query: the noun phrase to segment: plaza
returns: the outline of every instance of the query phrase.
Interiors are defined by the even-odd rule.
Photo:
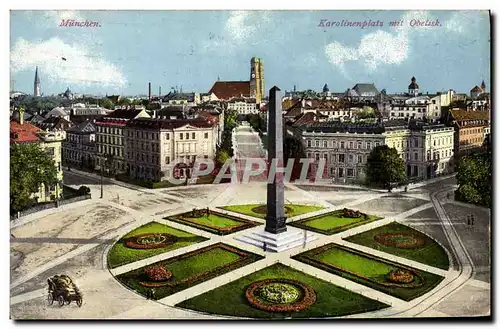
[[[190,185],[163,189],[145,189],[107,178],[103,185],[104,198],[100,198],[100,176],[72,170],[64,173],[65,184],[75,187],[85,185],[91,187],[92,199],[29,215],[11,223],[11,266],[10,299],[12,319],[218,319],[260,317],[266,318],[266,314],[242,304],[235,305],[232,315],[201,303],[200,299],[210,300],[213,306],[225,298],[236,303],[244,292],[237,290],[261,278],[271,278],[276,272],[307,283],[316,292],[316,302],[303,314],[316,318],[344,317],[355,318],[447,317],[490,315],[490,215],[487,209],[457,202],[449,198],[456,185],[454,177],[445,177],[410,186],[407,192],[395,190],[391,193],[354,186],[325,184],[285,184],[285,205],[304,205],[309,211],[289,216],[287,223],[301,230],[307,229],[308,219],[330,216],[345,208],[359,211],[377,219],[358,222],[330,232],[321,232],[323,222],[319,223],[320,228],[310,232],[316,236],[315,240],[278,253],[269,252],[238,240],[250,227],[224,234],[169,218],[206,208],[221,218],[230,218],[238,225],[249,222],[262,226],[266,221],[258,214],[232,211],[239,209],[251,209],[266,203],[266,181],[255,177],[247,184]],[[231,249],[252,257],[246,262],[240,263],[168,292],[156,299],[148,299],[118,279],[122,276],[156,263],[167,262],[176,276],[175,263],[189,255],[200,255],[223,245],[217,255]],[[438,278],[425,289],[408,297],[360,280],[301,261],[300,256],[329,245],[369,258],[380,265],[411,269],[426,278]],[[110,266],[109,254],[125,235],[152,222],[169,232],[190,237],[189,241],[176,241],[179,245]],[[443,251],[440,260],[432,261],[415,252],[405,250],[398,253],[394,246],[375,248],[366,235],[374,235],[386,225],[396,232],[420,232],[413,235],[426,240],[431,247]],[[76,282],[83,294],[83,307],[73,305],[61,307],[47,304],[47,278],[57,274],[67,274]],[[242,158],[250,154],[264,154],[257,134],[248,127],[238,127],[235,136],[236,156]],[[328,291],[353,302],[344,307],[339,299],[325,300]],[[466,226],[466,217],[472,213],[477,220],[474,226]],[[219,263],[239,261],[226,253]],[[219,264],[199,264],[204,272]],[[343,253],[342,257],[354,257]]]

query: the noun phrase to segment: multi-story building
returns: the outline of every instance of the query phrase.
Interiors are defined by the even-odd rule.
[[[227,102],[227,109],[229,110],[236,111],[238,114],[242,115],[253,114],[257,114],[259,113],[259,109],[255,99],[253,98],[234,98],[228,101]]]
[[[474,152],[480,150],[481,146],[484,141],[484,132],[485,128],[489,127],[489,111],[477,111],[458,109],[453,109],[448,111],[446,121],[448,125],[454,127],[455,134],[454,137],[454,153],[458,159],[460,157]]]
[[[436,175],[450,170],[449,161],[453,154],[453,130],[443,125],[424,123],[418,123],[399,120],[392,120],[381,123],[362,123],[320,122],[311,121],[288,131],[303,141],[306,151],[307,157],[315,160],[314,168],[321,157],[327,160],[327,177],[339,181],[364,180],[366,163],[369,155],[373,148],[380,145],[386,145],[396,149],[405,162],[409,178],[430,178]]]
[[[94,122],[90,120],[86,121],[74,126],[66,131],[66,139],[63,143],[63,160],[66,166],[75,166],[80,167],[95,168],[96,156],[96,128]]]
[[[175,177],[187,177],[197,157],[208,158],[214,158],[216,149],[216,125],[203,119],[179,120],[144,118],[138,118],[127,122],[125,131],[126,145],[125,159],[126,165],[126,170],[132,178],[156,181],[167,180],[172,173]],[[177,164],[174,168],[173,163]]]
[[[125,146],[124,129],[128,120],[139,118],[148,118],[151,116],[144,110],[116,110],[107,116],[102,117],[97,121],[95,122],[96,130],[96,144],[97,148],[96,163],[96,169],[103,169],[115,173],[123,173],[126,171],[125,160],[125,154],[124,150]]]
[[[106,115],[113,111],[99,106],[99,105],[95,104],[90,104],[79,103],[72,105],[69,109],[72,116],[91,116]]]
[[[451,173],[453,170],[452,166],[454,139],[454,129],[441,124],[431,124],[418,122],[410,125],[411,132],[407,141],[409,149],[406,155],[407,162],[407,176],[411,178],[421,178],[428,179],[444,173]]]
[[[32,196],[37,202],[45,202],[59,199],[62,195],[62,188],[61,184],[63,180],[63,174],[61,161],[62,147],[61,145],[64,138],[64,136],[61,131],[42,131],[37,127],[29,123],[24,122],[23,117],[24,108],[19,109],[19,120],[14,119],[10,121],[10,144],[23,143],[37,143],[43,149],[53,158],[55,166],[57,170],[57,177],[58,183],[53,186],[47,186],[41,184],[39,191]]]

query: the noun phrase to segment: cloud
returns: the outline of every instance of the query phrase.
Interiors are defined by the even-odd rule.
[[[47,79],[51,82],[60,82],[90,86],[94,85],[114,87],[119,88],[125,86],[127,82],[125,77],[118,67],[107,61],[101,56],[90,49],[90,47],[82,44],[67,44],[57,37],[46,41],[38,42],[31,42],[21,38],[16,43],[10,53],[10,61],[12,73],[27,70],[33,70],[34,66],[38,66],[43,78]],[[62,60],[63,56],[67,61]]]
[[[382,65],[399,65],[409,57],[411,40],[412,35],[426,33],[436,29],[436,27],[424,26],[416,28],[409,25],[410,21],[414,19],[422,21],[433,20],[432,16],[428,12],[422,11],[409,11],[402,15],[403,25],[399,27],[395,27],[393,32],[387,32],[382,30],[378,30],[364,35],[361,39],[357,47],[351,47],[343,45],[336,41],[325,46],[324,51],[326,56],[330,63],[337,67],[344,75],[347,75],[345,64],[352,61],[357,61],[363,64],[367,70],[372,72]]]

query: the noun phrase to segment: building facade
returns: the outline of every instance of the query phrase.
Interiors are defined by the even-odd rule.
[[[394,148],[405,162],[407,177],[415,179],[426,179],[434,177],[442,173],[451,172],[450,161],[453,156],[453,129],[439,124],[419,123],[393,120],[384,123],[362,124],[324,122],[316,122],[294,129],[293,134],[303,142],[307,157],[313,159],[317,163],[323,157],[326,161],[325,176],[337,182],[360,181],[365,180],[365,170],[369,154],[376,146],[385,145]]]
[[[255,99],[253,98],[234,98],[234,99],[227,101],[227,109],[230,110],[235,111],[239,114],[242,115],[253,114],[257,114],[259,113],[259,109]]]
[[[215,125],[202,119],[188,120],[180,120],[140,118],[128,121],[125,128],[126,147],[125,158],[127,174],[132,178],[155,181],[167,180],[172,174],[176,177],[187,177],[197,157],[214,159],[216,148],[216,134]]]
[[[145,110],[116,110],[109,115],[101,118],[95,122],[96,130],[96,145],[97,149],[96,158],[96,169],[103,169],[115,174],[124,173],[126,172],[125,154],[125,128],[128,120],[139,118],[148,118],[150,117]]]
[[[96,128],[93,121],[88,120],[73,127],[66,131],[66,139],[63,143],[63,161],[66,166],[85,167],[92,169],[95,168],[96,162]]]

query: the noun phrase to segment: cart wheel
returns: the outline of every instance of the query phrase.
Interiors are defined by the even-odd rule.
[[[52,305],[54,301],[52,293],[48,293],[47,300],[49,305]]]
[[[80,308],[82,305],[82,299],[80,296],[76,301],[77,304]]]
[[[61,294],[58,298],[59,305],[61,308],[64,304],[65,300],[63,296]]]

